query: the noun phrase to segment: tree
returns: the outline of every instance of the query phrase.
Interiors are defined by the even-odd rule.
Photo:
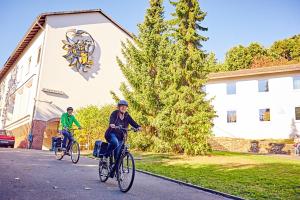
[[[169,42],[167,36],[163,33],[167,30],[167,26],[163,18],[164,9],[162,5],[163,0],[149,0],[150,7],[147,9],[144,22],[138,25],[139,34],[137,36],[133,36],[133,42],[129,41],[122,44],[122,52],[125,59],[125,63],[121,58],[117,58],[117,61],[125,77],[127,78],[128,84],[123,83],[120,88],[123,95],[130,103],[130,111],[139,123],[143,124],[145,131],[141,135],[148,138],[149,144],[146,148],[150,146],[152,137],[157,137],[158,129],[155,124],[156,117],[163,107],[160,97],[161,90],[163,90],[165,86],[164,79],[166,65],[169,52],[168,46]],[[115,100],[119,98],[113,93]]]
[[[247,47],[240,45],[236,46],[227,51],[223,69],[221,66],[221,70],[228,71],[232,71],[234,70],[245,69],[263,67],[270,66],[291,64],[300,62],[300,35],[295,35],[295,36],[283,40],[275,41],[270,48],[265,48],[257,43],[252,43]]]
[[[157,123],[161,130],[160,134],[162,139],[167,141],[171,140],[171,146],[178,152],[184,152],[188,154],[201,154],[206,152],[209,148],[207,139],[211,136],[211,129],[213,125],[212,121],[215,115],[212,107],[210,101],[206,100],[204,92],[200,89],[206,82],[208,72],[206,62],[207,54],[201,49],[203,41],[208,39],[197,32],[208,30],[199,24],[204,20],[206,14],[201,10],[197,0],[178,0],[180,1],[170,3],[175,6],[175,12],[171,15],[175,18],[170,21],[172,28],[172,50],[173,48],[172,61],[168,69],[171,75],[168,80],[169,86],[166,90],[162,92],[162,98],[164,106],[164,110],[158,114],[158,119]]]
[[[79,131],[75,131],[75,135],[78,140],[79,143],[84,145],[86,144],[88,145],[88,149],[91,149],[94,144],[95,140],[99,140],[100,139],[104,141],[104,134],[108,126],[109,122],[109,117],[111,113],[114,109],[114,106],[110,105],[107,105],[100,108],[96,106],[91,106],[93,105],[78,109],[76,112],[76,117],[84,129]]]
[[[274,54],[272,55],[276,58],[280,58],[281,57],[289,61],[296,60],[296,61],[300,61],[300,34],[294,36],[293,37],[282,40],[277,41],[273,43],[273,44],[270,48],[270,52]]]
[[[226,56],[224,64],[226,67],[226,71],[230,71],[242,69],[246,69],[250,68],[252,64],[255,57],[260,57],[265,56],[267,55],[267,51],[260,44],[256,43],[252,43],[247,47],[245,47],[241,45],[239,45],[230,49],[226,54]]]

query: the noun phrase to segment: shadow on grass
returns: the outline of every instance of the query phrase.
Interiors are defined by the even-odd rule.
[[[243,197],[247,199],[300,199],[300,164],[283,163],[243,164],[234,163],[218,164],[188,164],[184,163],[178,164],[169,164],[170,159],[167,155],[163,156],[154,154],[154,155],[149,154],[144,160],[137,161],[137,167],[140,169],[163,175],[169,177],[180,180],[199,185],[224,192]]]

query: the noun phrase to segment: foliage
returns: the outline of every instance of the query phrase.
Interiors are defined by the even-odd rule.
[[[157,126],[160,127],[160,138],[169,143],[175,152],[184,152],[188,154],[204,154],[210,149],[207,140],[211,134],[212,120],[215,115],[209,101],[205,100],[205,94],[201,89],[206,82],[208,71],[207,72],[206,53],[201,49],[202,42],[208,39],[198,33],[201,31],[205,31],[208,29],[201,26],[201,23],[204,19],[206,15],[200,8],[198,1],[194,0],[178,0],[180,1],[170,3],[175,6],[175,11],[172,15],[174,18],[170,21],[172,40],[171,46],[173,50],[172,61],[168,67],[170,74],[167,80],[169,86],[162,93],[162,100],[165,108],[158,114]]]
[[[154,150],[160,152],[166,152],[170,151],[183,152],[190,154],[197,154],[204,153],[209,149],[207,139],[211,135],[212,119],[215,116],[213,110],[208,101],[205,100],[205,95],[200,89],[206,81],[209,63],[207,59],[207,55],[201,50],[202,42],[208,40],[197,32],[207,30],[199,24],[204,19],[205,13],[201,11],[198,2],[194,0],[181,0],[177,2],[172,2],[176,10],[171,21],[166,25],[163,16],[163,11],[162,0],[150,0],[150,6],[147,10],[144,22],[139,25],[139,34],[133,37],[133,42],[128,41],[123,46],[124,63],[120,58],[117,59],[120,67],[129,84],[130,85],[122,84],[121,89],[124,96],[130,103],[130,111],[137,121],[143,125],[145,131],[141,135],[129,137],[133,146],[143,150]],[[119,98],[113,93],[114,99]]]
[[[133,41],[128,41],[122,44],[123,47],[122,52],[126,62],[124,62],[119,58],[117,58],[118,63],[129,84],[129,86],[123,83],[120,88],[124,96],[130,105],[130,113],[144,128],[144,133],[136,137],[139,139],[134,139],[134,137],[130,137],[131,142],[134,147],[145,150],[154,144],[149,142],[155,137],[157,137],[158,128],[154,124],[157,114],[162,110],[162,103],[160,99],[160,94],[164,87],[163,82],[164,75],[166,72],[164,70],[165,66],[168,61],[167,59],[170,54],[168,47],[168,41],[167,36],[163,34],[166,30],[167,26],[163,19],[163,11],[162,0],[150,0],[150,6],[146,12],[145,18],[143,23],[138,25],[139,33],[137,36],[133,36]],[[113,96],[115,100],[120,99],[112,92]]]
[[[293,60],[300,61],[300,34],[286,39],[274,42],[272,46],[270,48],[270,52],[272,52],[275,57],[283,58],[289,61]]]
[[[257,43],[252,43],[248,46],[244,46],[240,45],[234,47],[229,50],[226,54],[225,60],[223,64],[216,66],[215,64],[215,68],[210,68],[211,72],[226,71],[230,71],[242,69],[255,68],[271,66],[291,64],[298,63],[300,62],[300,36],[299,34],[289,38],[285,39],[274,42],[270,48],[266,48]]]
[[[76,112],[76,116],[77,120],[78,120],[83,128],[83,130],[77,131],[75,131],[75,136],[78,141],[81,145],[85,145],[86,144],[88,145],[88,149],[92,149],[94,144],[95,140],[100,140],[98,139],[104,140],[104,134],[108,126],[109,121],[109,117],[111,113],[114,109],[114,106],[110,105],[107,105],[100,108],[96,106],[91,106],[93,105],[78,109]]]

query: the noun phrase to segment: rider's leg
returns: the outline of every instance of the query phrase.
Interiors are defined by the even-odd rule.
[[[68,139],[69,135],[69,132],[65,130],[62,130],[61,134],[62,133],[64,137],[62,143],[62,148],[66,148],[66,143]]]
[[[118,140],[118,144],[114,152],[114,157],[117,164],[117,162],[120,156],[120,152],[122,147],[122,140]]]
[[[108,144],[109,142],[107,149],[107,151],[105,155],[107,158],[118,145],[118,140],[115,134],[114,133],[110,133],[107,137],[107,139],[106,137]]]
[[[74,139],[73,138],[72,134],[69,132],[68,137],[68,142],[67,149],[66,147],[67,153],[69,151],[72,143]]]

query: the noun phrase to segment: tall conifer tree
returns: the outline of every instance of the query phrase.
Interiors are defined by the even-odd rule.
[[[200,10],[198,0],[180,0],[176,2],[171,2],[175,7],[175,12],[171,15],[175,18],[170,21],[172,28],[172,38],[174,51],[172,61],[169,70],[172,74],[170,81],[170,85],[164,94],[164,101],[165,109],[160,114],[158,122],[160,127],[165,127],[163,133],[167,135],[163,138],[173,139],[171,147],[180,152],[184,152],[188,154],[204,154],[209,148],[208,139],[211,135],[211,131],[215,114],[209,100],[206,100],[204,91],[200,89],[206,82],[208,72],[206,54],[201,48],[203,43],[207,38],[199,34],[199,32],[208,30],[199,24],[204,20],[206,14]]]

